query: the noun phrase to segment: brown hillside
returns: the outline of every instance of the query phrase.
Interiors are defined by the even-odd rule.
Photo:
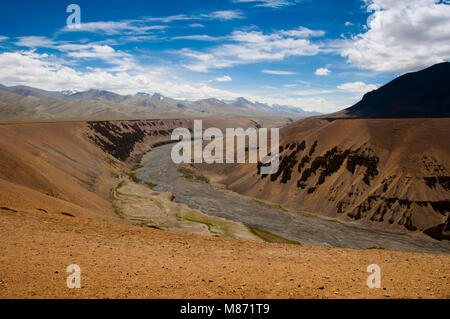
[[[169,232],[135,226],[115,215],[109,199],[110,189],[116,185],[118,175],[129,170],[133,162],[152,144],[166,140],[166,132],[173,128],[173,120],[151,120],[92,123],[49,123],[0,125],[0,237],[0,298],[356,298],[448,298],[449,258],[446,254],[438,255],[393,252],[382,250],[354,250],[242,241]],[[68,289],[66,285],[66,267],[74,263],[80,265],[82,272],[82,289]],[[367,289],[367,266],[374,263],[382,267],[382,289]],[[222,119],[216,126],[225,127],[230,124]],[[408,270],[408,280],[398,274]],[[102,129],[113,125],[114,129],[105,133]],[[242,119],[234,122],[245,126]],[[125,161],[117,159],[129,154]],[[124,143],[110,144],[119,140]]]
[[[450,119],[353,119],[331,120],[312,118],[299,121],[280,130],[281,140],[280,170],[277,175],[264,176],[258,175],[258,164],[231,165],[221,170],[225,177],[220,180],[230,188],[244,194],[271,201],[289,209],[351,221],[387,229],[416,231],[424,231],[432,237],[440,239],[450,238],[448,218],[450,209],[450,175],[448,166],[450,155]]]

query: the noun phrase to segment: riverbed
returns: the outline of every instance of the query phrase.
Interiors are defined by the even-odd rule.
[[[234,192],[230,190],[214,186],[204,181],[193,178],[186,178],[180,171],[180,165],[174,164],[171,159],[170,154],[173,145],[165,145],[155,148],[143,156],[141,164],[143,167],[136,172],[136,176],[144,182],[156,185],[153,190],[157,192],[166,192],[171,193],[175,202],[187,204],[190,208],[199,210],[208,215],[215,216],[242,223],[251,229],[266,232],[303,245],[361,249],[378,248],[399,251],[437,253],[450,253],[450,249],[443,244],[421,233],[398,233],[371,228],[352,223],[348,223],[287,211],[283,209]]]

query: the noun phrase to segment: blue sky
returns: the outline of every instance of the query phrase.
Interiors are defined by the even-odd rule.
[[[217,98],[232,99],[240,96],[271,104],[289,105],[324,112],[336,111],[357,102],[363,94],[378,87],[405,72],[417,70],[435,63],[450,60],[450,6],[448,0],[346,0],[342,1],[306,0],[136,1],[74,1],[1,1],[0,7],[0,83],[7,85],[28,85],[50,90],[85,90],[90,88],[105,89],[123,94],[133,94],[137,92],[158,92],[171,97],[183,99]],[[78,28],[68,27],[66,7],[72,2],[81,7],[81,24]]]

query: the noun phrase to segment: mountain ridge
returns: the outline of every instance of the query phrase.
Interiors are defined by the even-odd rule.
[[[14,86],[8,87],[0,84],[0,119],[7,120],[78,119],[140,119],[152,117],[186,117],[227,115],[250,116],[270,116],[298,118],[317,115],[321,113],[304,111],[303,109],[289,106],[271,106],[267,104],[258,102],[252,102],[242,97],[229,101],[212,98],[191,101],[173,99],[158,93],[151,94],[144,92],[139,92],[134,95],[122,95],[105,90],[92,89],[80,92],[72,90],[56,91],[48,91],[26,86]]]
[[[395,79],[376,90],[366,93],[360,101],[344,111],[351,117],[366,118],[435,118],[450,117],[450,62],[444,62],[416,72],[407,73]]]

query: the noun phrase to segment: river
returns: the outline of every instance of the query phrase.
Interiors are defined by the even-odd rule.
[[[364,249],[375,247],[398,251],[437,253],[450,253],[450,248],[439,242],[432,239],[421,233],[396,233],[367,227],[352,223],[347,223],[309,216],[283,210],[277,207],[260,202],[254,199],[223,188],[216,187],[204,182],[194,181],[186,178],[177,170],[179,166],[173,163],[170,156],[172,144],[157,147],[143,156],[141,164],[144,167],[137,171],[137,176],[144,181],[156,184],[155,191],[172,193],[176,202],[188,204],[191,208],[198,209],[207,214],[241,222],[250,227],[277,235],[289,240],[298,242],[304,245]]]

